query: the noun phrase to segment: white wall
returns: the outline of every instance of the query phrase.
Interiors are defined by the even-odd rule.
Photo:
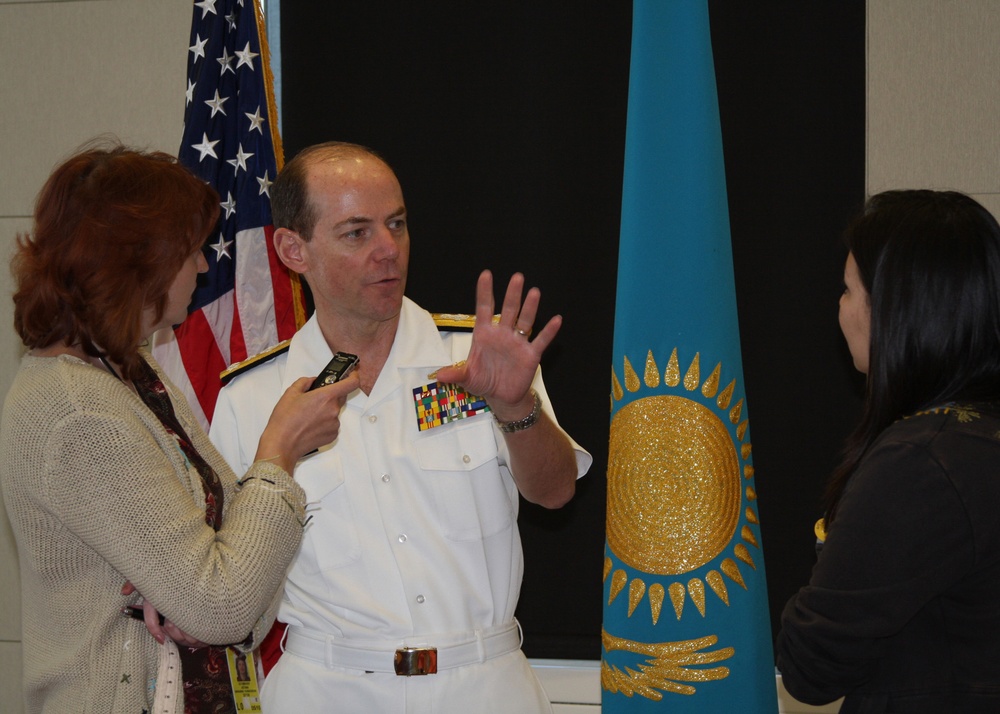
[[[53,166],[85,140],[107,131],[128,143],[175,153],[181,132],[186,53],[192,3],[179,0],[0,0],[0,217],[0,262],[5,263],[17,232],[29,229],[33,198]],[[893,187],[951,188],[969,192],[1000,216],[1000,56],[1000,3],[995,0],[868,0],[868,76],[867,181],[870,191]],[[5,517],[0,509],[0,702],[8,714],[20,714],[20,603],[15,546]],[[21,353],[18,340],[11,330],[10,278],[7,270],[0,268],[0,395],[6,392]],[[567,698],[564,675],[547,666],[542,673],[556,697]],[[581,694],[591,700],[599,689],[593,669],[583,664]],[[836,711],[799,707],[782,692],[783,711]],[[561,712],[596,712],[597,706],[564,704]]]
[[[867,141],[867,185],[870,193],[890,188],[927,188],[959,190],[970,194],[1000,217],[1000,44],[996,41],[1000,25],[1000,3],[995,0],[868,0]]]

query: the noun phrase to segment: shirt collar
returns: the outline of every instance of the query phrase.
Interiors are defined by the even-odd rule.
[[[390,370],[397,372],[402,370],[419,369],[429,373],[452,362],[451,354],[441,339],[430,339],[431,335],[438,337],[438,329],[430,314],[408,298],[404,297],[401,308],[400,318],[393,344],[378,381],[383,383]],[[332,351],[327,343],[314,314],[292,339],[285,370],[282,387],[286,388],[300,376],[318,374],[332,357]],[[380,391],[378,382],[372,396]]]

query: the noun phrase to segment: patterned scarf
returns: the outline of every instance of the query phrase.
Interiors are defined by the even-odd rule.
[[[175,439],[182,452],[201,477],[206,506],[205,522],[218,532],[220,527],[224,502],[224,492],[220,479],[211,466],[200,456],[177,417],[165,387],[154,369],[143,360],[141,364],[142,375],[132,381],[140,398]],[[184,681],[185,714],[236,714],[236,709],[230,679],[225,647],[210,646],[197,649],[179,647]]]

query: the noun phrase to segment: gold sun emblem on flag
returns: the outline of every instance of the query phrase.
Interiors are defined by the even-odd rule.
[[[679,622],[689,600],[704,619],[708,608],[707,593],[711,593],[728,608],[730,603],[729,583],[749,589],[738,564],[757,570],[750,548],[761,547],[751,526],[759,526],[752,483],[751,444],[747,441],[748,421],[742,417],[743,399],[733,401],[736,379],[720,390],[721,362],[702,382],[699,353],[695,354],[682,378],[676,347],[670,356],[662,377],[667,392],[642,397],[621,406],[612,420],[609,448],[607,528],[609,555],[605,558],[604,579],[611,578],[608,601],[609,608],[623,592],[627,592],[627,618],[640,611],[656,625],[667,601]],[[659,701],[664,691],[693,696],[696,684],[728,678],[729,667],[719,665],[736,654],[731,645],[712,650],[719,640],[715,634],[674,642],[645,643],[619,637],[605,630],[601,638],[606,652],[624,650],[640,658],[624,669],[602,660],[602,688]],[[662,379],[654,356],[649,350],[641,379],[626,356],[624,360],[624,386],[612,369],[611,407],[642,388],[658,389]]]
[[[609,449],[607,537],[609,548],[619,560],[648,577],[632,577],[623,569],[614,569],[611,557],[605,559],[604,578],[612,577],[608,605],[627,589],[629,618],[645,599],[654,625],[658,622],[664,603],[668,601],[679,621],[689,600],[704,618],[707,593],[711,592],[728,607],[729,603],[728,582],[747,589],[738,564],[757,569],[750,548],[759,548],[759,541],[750,526],[760,524],[754,506],[756,493],[748,481],[754,475],[750,460],[751,444],[744,441],[749,423],[742,417],[743,399],[732,403],[736,379],[720,390],[721,362],[703,382],[697,353],[682,378],[675,347],[663,372],[663,384],[679,393],[647,396],[622,406],[612,420]],[[653,354],[649,350],[641,383],[653,390],[661,386],[660,373]],[[624,388],[633,394],[641,388],[640,378],[626,356],[624,363]],[[612,370],[612,406],[625,398],[622,382]],[[746,516],[739,540],[729,551],[742,516]],[[688,577],[689,572],[709,566],[701,577]],[[703,401],[683,394],[699,391]],[[735,439],[724,420],[733,424]]]

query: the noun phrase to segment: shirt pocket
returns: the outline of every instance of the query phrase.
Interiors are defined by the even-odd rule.
[[[442,531],[447,538],[458,541],[481,540],[505,531],[512,527],[515,521],[515,511],[511,500],[518,498],[512,480],[502,475],[498,463],[496,437],[489,416],[437,427],[416,441],[415,450],[424,487],[431,493]]]
[[[360,541],[348,494],[348,488],[340,458],[329,450],[311,457],[296,468],[295,478],[307,493],[307,516],[313,516],[305,528],[301,548],[296,560],[296,567],[304,573],[311,574],[342,567],[356,561],[361,555]]]

